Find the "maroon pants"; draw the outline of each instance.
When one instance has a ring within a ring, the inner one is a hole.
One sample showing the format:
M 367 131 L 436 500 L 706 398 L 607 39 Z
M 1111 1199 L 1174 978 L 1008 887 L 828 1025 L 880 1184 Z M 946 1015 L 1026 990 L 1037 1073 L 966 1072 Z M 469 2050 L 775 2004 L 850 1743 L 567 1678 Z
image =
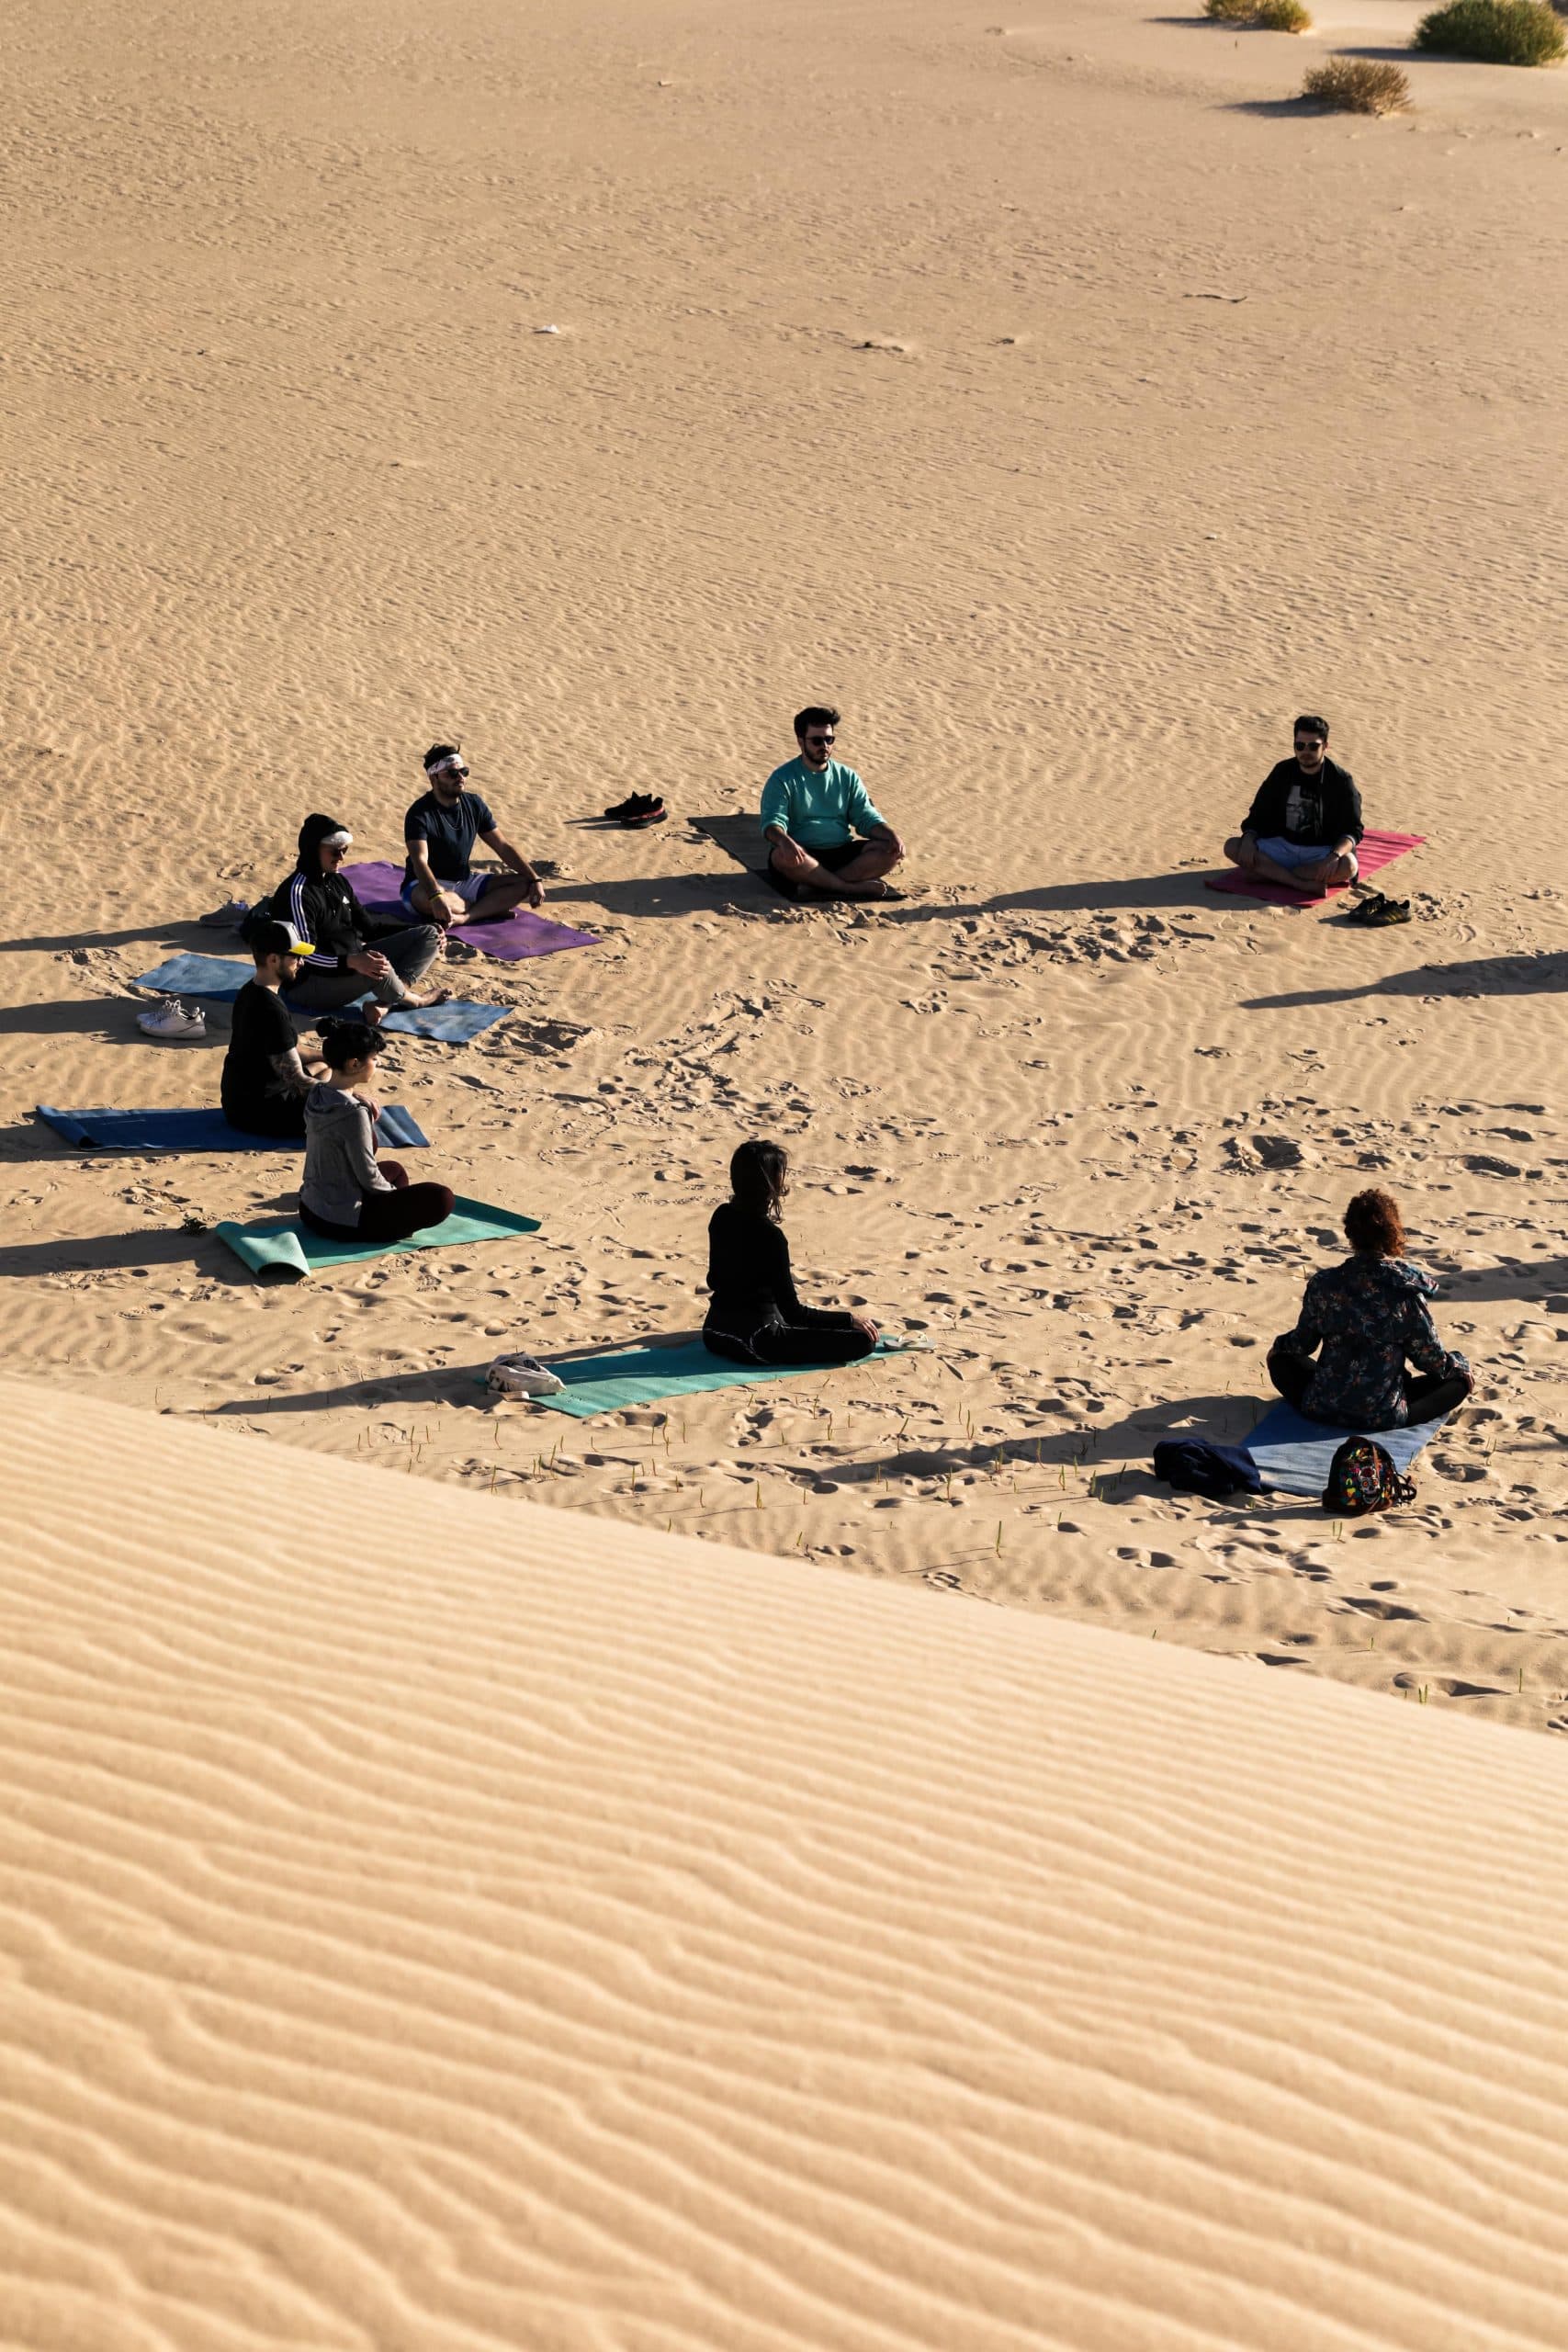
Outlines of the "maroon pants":
M 376 1244 L 400 1240 L 445 1220 L 454 1212 L 455 1195 L 448 1186 L 433 1182 L 411 1183 L 406 1170 L 398 1161 L 382 1159 L 377 1164 L 393 1189 L 389 1192 L 373 1192 L 363 1196 L 359 1223 L 352 1227 L 321 1219 L 301 1203 L 299 1213 L 302 1223 L 323 1238 Z

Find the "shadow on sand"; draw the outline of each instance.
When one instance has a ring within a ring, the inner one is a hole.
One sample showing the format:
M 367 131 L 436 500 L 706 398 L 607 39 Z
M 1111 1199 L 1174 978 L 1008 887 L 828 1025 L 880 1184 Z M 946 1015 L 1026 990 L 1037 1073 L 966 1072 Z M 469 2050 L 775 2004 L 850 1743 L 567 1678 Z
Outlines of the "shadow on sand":
M 1380 998 L 1410 999 L 1473 999 L 1502 995 L 1559 992 L 1568 988 L 1568 953 L 1540 950 L 1517 956 L 1478 958 L 1455 963 L 1417 966 L 1355 987 L 1306 990 L 1242 1001 L 1243 1010 L 1292 1010 Z

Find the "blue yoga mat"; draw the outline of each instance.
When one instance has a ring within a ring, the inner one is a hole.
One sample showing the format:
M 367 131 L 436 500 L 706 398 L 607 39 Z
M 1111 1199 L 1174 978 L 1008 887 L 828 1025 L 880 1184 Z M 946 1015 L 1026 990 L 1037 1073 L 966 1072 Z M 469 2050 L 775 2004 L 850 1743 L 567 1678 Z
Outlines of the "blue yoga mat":
M 204 997 L 211 1001 L 231 1001 L 254 973 L 254 961 L 184 952 L 172 956 L 148 972 L 138 977 L 136 985 L 172 994 Z
M 1320 1497 L 1325 1487 L 1333 1457 L 1340 1444 L 1352 1436 L 1370 1436 L 1387 1452 L 1398 1469 L 1404 1474 L 1444 1424 L 1440 1419 L 1374 1432 L 1352 1431 L 1310 1420 L 1283 1400 L 1276 1404 L 1244 1442 L 1266 1486 L 1290 1493 Z
M 84 1149 L 180 1152 L 281 1150 L 303 1153 L 303 1138 L 270 1138 L 244 1134 L 230 1125 L 219 1108 L 141 1109 L 96 1108 L 72 1112 L 39 1103 L 35 1114 L 68 1143 Z M 378 1145 L 403 1149 L 428 1148 L 428 1139 L 411 1114 L 400 1105 L 387 1105 L 376 1125 Z
M 487 1004 L 455 999 L 445 1003 L 423 1008 L 388 1012 L 380 1025 L 384 1032 L 403 1034 L 445 1042 L 467 1042 L 506 1018 L 514 1008 L 508 1005 Z
M 784 1378 L 855 1367 L 818 1363 L 795 1366 L 740 1365 L 712 1352 L 700 1340 L 671 1345 L 656 1343 L 610 1351 L 573 1359 L 549 1361 L 548 1368 L 566 1384 L 561 1393 L 527 1400 L 546 1408 L 585 1419 L 682 1395 L 740 1386 L 755 1386 Z M 874 1351 L 877 1358 L 904 1351 L 885 1340 Z
M 254 973 L 254 963 L 182 951 L 138 978 L 136 985 L 173 994 L 200 997 L 215 1001 L 231 1001 Z M 513 1007 L 454 999 L 441 1005 L 388 1012 L 380 1026 L 389 1034 L 403 1034 L 446 1042 L 467 1042 L 506 1018 Z M 307 1026 L 319 1023 L 321 1016 L 298 1007 L 299 1019 Z M 367 990 L 348 1011 L 372 1001 Z

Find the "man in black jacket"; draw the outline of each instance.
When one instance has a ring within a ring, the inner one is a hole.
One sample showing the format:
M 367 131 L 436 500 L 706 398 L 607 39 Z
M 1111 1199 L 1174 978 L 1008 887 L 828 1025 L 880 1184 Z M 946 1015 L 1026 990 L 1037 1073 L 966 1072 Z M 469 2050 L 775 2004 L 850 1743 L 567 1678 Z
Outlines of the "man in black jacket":
M 1359 797 L 1349 773 L 1326 757 L 1327 722 L 1316 715 L 1303 715 L 1294 723 L 1294 758 L 1278 763 L 1259 786 L 1239 835 L 1225 842 L 1224 856 L 1247 874 L 1299 890 L 1320 891 L 1354 881 L 1359 869 L 1355 852 L 1364 831 Z
M 442 951 L 442 934 L 434 924 L 400 925 L 368 915 L 340 870 L 353 835 L 328 815 L 311 814 L 300 828 L 297 868 L 278 888 L 269 903 L 275 920 L 287 922 L 312 952 L 294 985 L 284 988 L 284 1001 L 293 1009 L 320 1012 L 338 1012 L 369 992 L 375 1001 L 365 1008 L 365 1020 L 377 1024 L 386 1010 L 419 1007 L 445 1001 L 449 989 L 419 990 L 418 985 Z

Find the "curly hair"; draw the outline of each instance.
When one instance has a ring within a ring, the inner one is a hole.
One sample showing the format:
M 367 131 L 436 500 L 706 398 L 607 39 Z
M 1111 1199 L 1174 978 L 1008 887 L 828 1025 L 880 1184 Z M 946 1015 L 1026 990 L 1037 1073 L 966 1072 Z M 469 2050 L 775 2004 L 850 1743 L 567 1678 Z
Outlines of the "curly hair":
M 1403 1257 L 1407 1242 L 1398 1204 L 1387 1191 L 1372 1187 L 1355 1195 L 1347 1207 L 1343 1221 L 1344 1231 L 1353 1250 L 1389 1258 Z

